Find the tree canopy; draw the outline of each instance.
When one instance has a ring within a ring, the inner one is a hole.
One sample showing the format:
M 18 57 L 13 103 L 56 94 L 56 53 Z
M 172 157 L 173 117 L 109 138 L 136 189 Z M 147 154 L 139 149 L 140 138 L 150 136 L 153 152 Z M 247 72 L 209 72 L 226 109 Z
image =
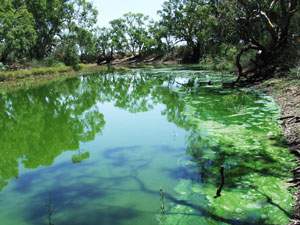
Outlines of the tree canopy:
M 208 57 L 219 57 L 229 58 L 236 65 L 240 80 L 254 80 L 266 78 L 266 74 L 273 74 L 279 71 L 285 71 L 294 65 L 299 55 L 299 4 L 297 0 L 280 1 L 276 0 L 222 0 L 166 0 L 158 12 L 159 18 L 156 22 L 144 14 L 128 12 L 120 18 L 113 19 L 107 27 L 97 27 L 97 10 L 89 0 L 0 0 L 0 62 L 9 63 L 28 61 L 35 59 L 42 60 L 48 57 L 54 57 L 68 65 L 82 63 L 110 63 L 113 59 L 125 57 L 140 58 L 151 55 L 162 56 L 170 55 L 174 58 L 184 63 L 196 63 Z M 232 55 L 236 55 L 236 59 L 234 61 Z M 286 60 L 287 56 L 290 60 Z

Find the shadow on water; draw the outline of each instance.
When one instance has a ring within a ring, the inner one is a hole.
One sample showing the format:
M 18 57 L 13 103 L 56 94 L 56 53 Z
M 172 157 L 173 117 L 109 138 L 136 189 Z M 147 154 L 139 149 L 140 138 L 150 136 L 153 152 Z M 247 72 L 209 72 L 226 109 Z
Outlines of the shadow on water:
M 62 212 L 65 210 L 69 210 L 76 209 L 81 206 L 78 203 L 83 202 L 88 203 L 89 200 L 95 198 L 100 198 L 104 197 L 108 192 L 104 189 L 98 189 L 95 185 L 83 184 L 73 184 L 66 187 L 60 185 L 48 191 L 41 192 L 35 195 L 33 199 L 35 199 L 30 205 L 24 216 L 28 221 L 42 221 L 48 214 L 48 210 L 47 212 L 48 207 L 47 203 L 49 202 L 49 194 L 51 197 L 51 203 L 55 209 L 55 213 Z
M 290 219 L 294 219 L 296 218 L 292 215 L 293 214 L 289 212 L 277 203 L 274 202 L 271 197 L 259 190 L 258 190 L 256 186 L 253 186 L 252 188 L 259 193 L 264 196 L 268 204 L 269 204 L 277 208 L 281 211 Z
M 136 193 L 141 192 L 149 195 L 158 197 L 160 195 L 159 190 L 153 190 L 147 187 L 143 181 L 138 177 L 139 169 L 134 169 L 129 176 L 117 178 L 108 178 L 112 183 L 111 187 L 102 188 L 97 186 L 84 184 L 65 187 L 58 187 L 53 189 L 49 192 L 40 193 L 39 195 L 34 196 L 34 199 L 39 199 L 39 201 L 34 202 L 27 211 L 25 216 L 27 220 L 34 224 L 43 224 L 36 221 L 44 221 L 44 219 L 49 217 L 49 206 L 47 204 L 49 193 L 51 197 L 51 207 L 53 210 L 51 221 L 53 225 L 67 225 L 71 224 L 75 225 L 94 224 L 122 224 L 126 221 L 140 216 L 145 213 L 158 214 L 156 210 L 145 212 L 129 208 L 108 206 L 101 203 L 96 207 L 87 211 L 83 209 L 84 217 L 81 214 L 77 216 L 76 214 L 72 213 L 58 223 L 55 223 L 55 214 L 58 213 L 71 210 L 78 210 L 83 206 L 88 205 L 90 199 L 96 198 L 100 200 L 105 197 L 108 193 L 107 191 L 117 190 L 118 192 L 117 196 L 131 192 Z M 255 220 L 251 219 L 239 220 L 224 218 L 213 213 L 207 208 L 189 201 L 180 199 L 169 193 L 163 193 L 167 202 L 188 207 L 194 211 L 194 213 L 178 212 L 175 213 L 166 211 L 164 215 L 187 215 L 205 217 L 212 219 L 215 221 L 235 225 L 254 225 L 259 224 L 263 225 L 268 224 L 262 219 Z M 137 189 L 118 189 L 114 181 L 119 179 L 132 180 L 137 184 Z M 271 204 L 280 207 L 274 203 L 269 203 Z
M 120 147 L 108 149 L 104 151 L 103 156 L 107 159 L 111 161 L 112 165 L 120 167 L 125 166 L 129 163 L 129 155 L 133 153 L 131 152 L 138 150 L 139 146 L 131 146 L 127 147 Z
M 261 219 L 259 221 L 251 222 L 250 223 L 251 219 L 248 221 L 229 219 L 224 218 L 212 213 L 208 210 L 206 208 L 199 206 L 201 205 L 196 205 L 186 200 L 182 200 L 178 199 L 172 195 L 167 193 L 165 193 L 165 198 L 169 201 L 178 205 L 181 205 L 186 206 L 194 210 L 199 213 L 201 217 L 204 217 L 211 218 L 216 221 L 234 225 L 258 225 L 256 224 L 266 225 L 265 220 Z M 150 189 L 148 189 L 142 181 L 142 180 L 137 177 L 138 176 L 133 176 L 132 179 L 134 179 L 139 186 L 139 191 L 145 192 L 145 193 L 153 195 L 158 195 L 159 193 L 158 191 L 154 191 Z M 165 213 L 168 214 L 168 212 Z M 170 213 L 173 214 L 175 213 Z
M 152 73 L 134 72 L 130 75 L 104 74 L 100 76 L 87 76 L 53 84 L 35 89 L 9 93 L 0 96 L 0 130 L 8 132 L 0 132 L 0 189 L 4 188 L 12 178 L 18 178 L 13 191 L 32 194 L 28 210 L 25 214 L 28 222 L 41 221 L 47 216 L 47 210 L 42 206 L 47 200 L 47 195 L 51 193 L 51 202 L 56 210 L 54 214 L 70 210 L 77 210 L 81 207 L 89 205 L 89 201 L 96 199 L 100 200 L 108 196 L 108 191 L 114 197 L 130 193 L 142 193 L 159 198 L 159 191 L 146 187 L 144 178 L 138 172 L 149 168 L 154 159 L 136 154 L 141 146 L 120 147 L 107 149 L 101 155 L 108 164 L 117 169 L 127 168 L 127 173 L 113 177 L 104 177 L 82 173 L 72 172 L 76 165 L 68 164 L 55 164 L 55 159 L 66 151 L 77 151 L 82 144 L 93 141 L 102 131 L 105 125 L 105 119 L 99 108 L 101 103 L 111 103 L 115 108 L 134 113 L 151 111 L 156 105 L 163 105 L 161 115 L 169 122 L 186 131 L 186 148 L 174 151 L 166 146 L 158 148 L 162 152 L 173 156 L 186 149 L 186 159 L 190 163 L 171 167 L 156 168 L 163 174 L 175 181 L 189 180 L 211 188 L 215 192 L 220 184 L 220 167 L 224 165 L 225 173 L 224 191 L 228 194 L 235 194 L 235 191 L 250 191 L 254 182 L 261 182 L 257 185 L 279 185 L 279 180 L 287 179 L 292 164 L 286 159 L 292 159 L 285 151 L 285 145 L 276 132 L 273 141 L 267 137 L 267 133 L 274 130 L 278 133 L 278 125 L 273 121 L 276 110 L 271 108 L 268 100 L 258 95 L 239 91 L 226 91 L 215 88 L 194 88 L 198 75 L 187 74 L 184 79 L 164 73 L 154 75 Z M 79 214 L 74 214 L 57 224 L 52 220 L 55 225 L 74 225 L 95 224 L 102 220 L 104 224 L 120 225 L 125 221 L 139 217 L 142 212 L 129 207 L 109 207 L 100 203 L 98 208 L 90 209 Z M 246 211 L 246 219 L 230 219 L 205 205 L 197 204 L 170 193 L 165 193 L 166 201 L 192 209 L 199 216 L 212 219 L 217 222 L 231 224 L 269 224 L 264 218 L 251 219 L 251 210 Z M 288 210 L 278 204 L 269 195 L 258 188 L 257 192 L 266 199 L 267 203 L 291 218 Z M 36 188 L 35 181 L 41 177 L 48 177 L 54 184 Z M 20 176 L 20 165 L 27 169 L 39 169 L 39 173 L 34 171 Z M 134 181 L 137 187 L 123 187 L 122 183 Z M 70 172 L 70 177 L 62 177 L 60 170 Z M 77 181 L 86 179 L 97 180 L 93 183 Z M 87 167 L 92 166 L 87 160 L 83 165 Z M 167 210 L 166 214 L 177 214 Z M 186 211 L 177 213 L 188 215 Z M 225 200 L 222 195 L 218 200 Z M 202 194 L 209 197 L 207 193 Z
M 193 166 L 188 166 L 190 167 L 184 166 L 178 166 L 180 167 L 169 169 L 163 169 L 162 171 L 167 173 L 167 174 L 170 178 L 178 180 L 182 179 L 186 179 L 190 180 L 194 182 L 201 182 L 201 174 L 197 171 L 197 167 Z

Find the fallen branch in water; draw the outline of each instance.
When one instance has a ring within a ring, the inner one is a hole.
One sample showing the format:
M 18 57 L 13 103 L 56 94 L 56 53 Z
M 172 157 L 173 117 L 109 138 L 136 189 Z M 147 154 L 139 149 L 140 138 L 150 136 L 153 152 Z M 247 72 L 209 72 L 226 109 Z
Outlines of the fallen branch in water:
M 283 116 L 285 117 L 280 117 L 279 120 L 284 120 L 293 118 L 295 116 Z
M 217 189 L 216 196 L 213 198 L 217 198 L 221 197 L 221 193 L 225 183 L 224 167 L 225 166 L 221 166 L 220 171 L 221 180 L 219 188 Z
M 285 123 L 300 123 L 300 117 L 298 116 L 284 116 L 286 117 L 282 117 L 277 120 L 285 121 L 283 122 Z

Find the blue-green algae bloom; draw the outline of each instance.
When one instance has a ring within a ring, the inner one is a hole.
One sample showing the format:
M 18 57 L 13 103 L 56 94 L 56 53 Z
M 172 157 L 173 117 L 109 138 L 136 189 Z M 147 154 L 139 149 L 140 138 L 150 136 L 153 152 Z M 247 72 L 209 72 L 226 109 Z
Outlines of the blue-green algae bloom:
M 192 70 L 185 68 L 165 68 L 161 69 L 136 69 L 131 71 L 93 74 L 50 83 L 41 86 L 1 92 L 0 103 L 0 225 L 38 225 L 42 224 L 67 225 L 218 225 L 228 224 L 235 225 L 257 224 L 262 225 L 287 225 L 293 213 L 293 189 L 289 188 L 287 182 L 292 176 L 291 171 L 295 166 L 295 159 L 289 152 L 283 137 L 282 130 L 278 123 L 279 110 L 273 99 L 264 94 L 249 90 L 223 89 L 219 84 L 226 76 L 220 73 Z M 220 173 L 220 168 L 224 168 L 224 174 Z

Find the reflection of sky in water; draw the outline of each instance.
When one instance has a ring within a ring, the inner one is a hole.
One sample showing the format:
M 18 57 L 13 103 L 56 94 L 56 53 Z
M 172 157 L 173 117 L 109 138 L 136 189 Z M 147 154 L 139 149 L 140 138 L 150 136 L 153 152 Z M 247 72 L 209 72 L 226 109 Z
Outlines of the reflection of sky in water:
M 287 172 L 291 166 L 290 158 L 284 146 L 275 139 L 270 141 L 267 137 L 271 131 L 274 137 L 280 134 L 279 128 L 274 121 L 277 109 L 272 101 L 267 97 L 210 88 L 197 90 L 183 89 L 177 83 L 187 83 L 190 79 L 177 77 L 171 81 L 164 77 L 160 83 L 147 76 L 143 82 L 137 78 L 138 86 L 128 85 L 130 91 L 122 93 L 122 87 L 127 84 L 128 75 L 106 83 L 101 77 L 80 78 L 25 92 L 29 97 L 23 98 L 24 92 L 14 94 L 6 101 L 8 118 L 25 119 L 21 110 L 14 112 L 14 107 L 31 102 L 36 109 L 37 126 L 43 125 L 47 129 L 59 132 L 63 121 L 78 135 L 68 136 L 75 139 L 65 140 L 67 144 L 59 145 L 65 141 L 57 139 L 56 135 L 49 136 L 49 146 L 41 145 L 45 148 L 61 150 L 56 155 L 36 154 L 40 158 L 34 158 L 35 152 L 23 153 L 18 159 L 17 178 L 10 177 L 0 194 L 0 225 L 14 225 L 49 224 L 49 214 L 54 225 L 83 225 L 106 224 L 121 225 L 190 224 L 271 224 L 275 221 L 287 222 L 291 203 L 291 196 L 283 185 L 282 180 L 289 177 Z M 219 184 L 219 169 L 222 164 L 226 167 L 226 186 L 220 199 L 213 199 Z M 35 141 L 43 141 L 42 131 L 31 123 L 19 129 L 31 128 L 34 135 L 24 142 L 39 145 Z M 88 152 L 89 156 L 79 163 L 72 163 L 72 158 Z M 9 154 L 2 152 L 8 163 L 13 162 Z M 56 115 L 46 115 L 49 109 L 54 109 Z M 162 203 L 166 208 L 166 214 L 160 214 Z M 161 188 L 165 193 L 163 203 L 159 192 Z M 60 149 L 60 146 L 72 146 L 72 149 Z M 0 136 L 0 141 L 5 142 L 4 136 Z M 102 95 L 109 100 L 98 99 Z M 45 159 L 54 157 L 54 162 Z M 3 145 L 9 147 L 8 142 Z
M 157 106 L 153 109 L 147 112 L 133 114 L 116 108 L 111 104 L 106 104 L 99 107 L 104 116 L 106 121 L 106 125 L 101 136 L 96 138 L 95 144 L 101 144 L 105 148 L 113 146 L 145 145 L 157 145 L 184 146 L 184 136 L 185 132 L 182 130 L 177 128 L 176 125 L 166 121 L 165 117 L 161 116 L 160 112 L 164 107 L 161 105 Z

